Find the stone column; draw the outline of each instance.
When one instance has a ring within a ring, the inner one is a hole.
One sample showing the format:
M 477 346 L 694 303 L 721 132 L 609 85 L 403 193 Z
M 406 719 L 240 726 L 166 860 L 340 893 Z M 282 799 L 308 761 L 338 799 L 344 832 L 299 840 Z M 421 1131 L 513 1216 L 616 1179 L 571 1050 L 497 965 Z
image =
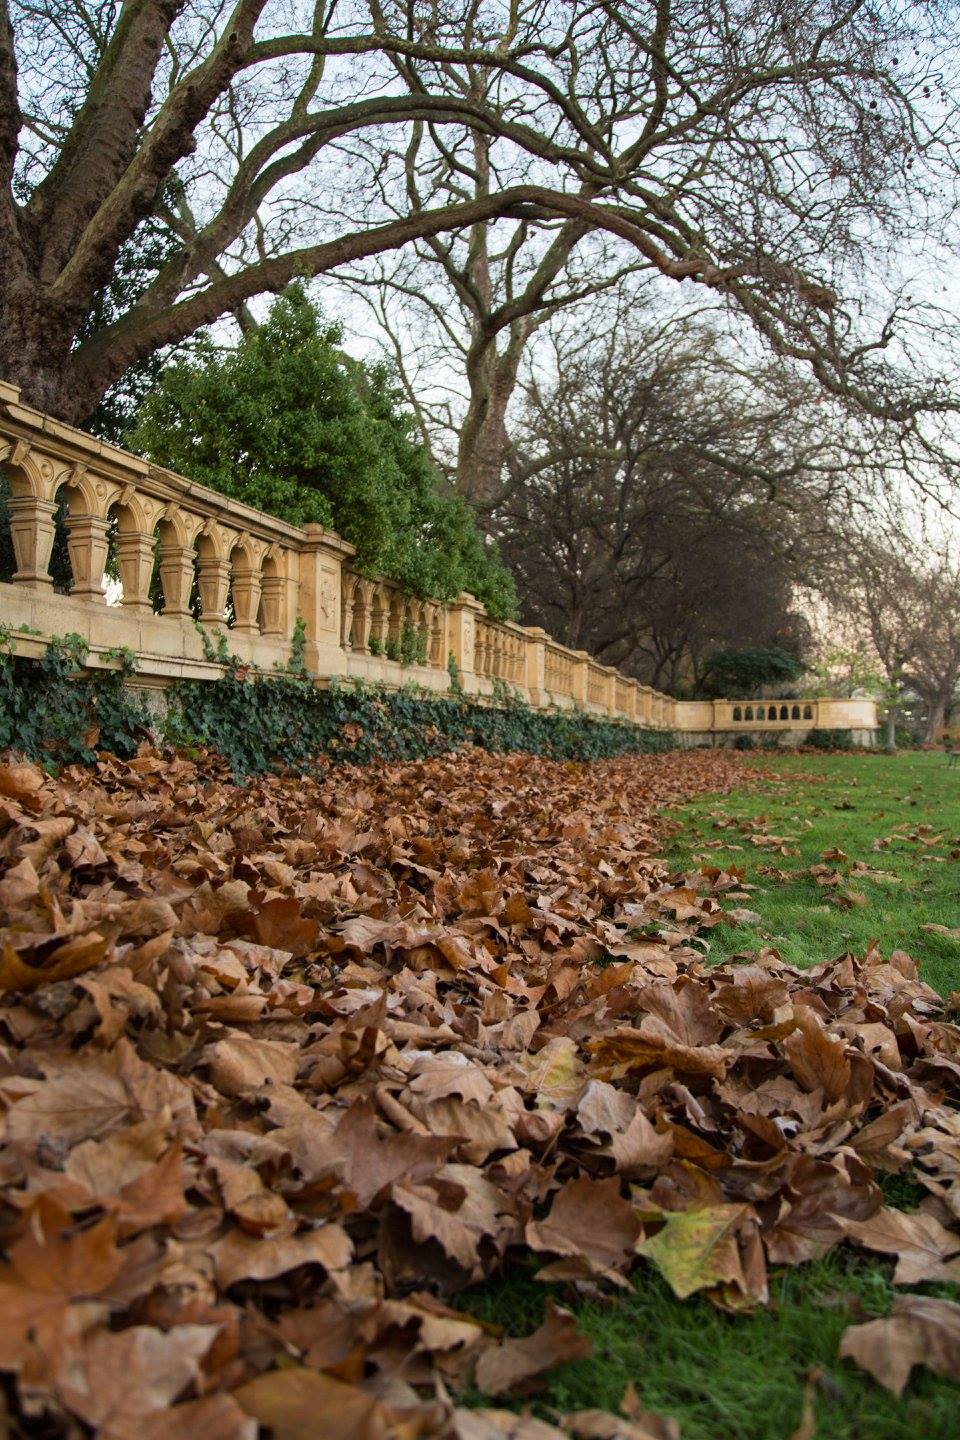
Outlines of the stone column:
M 229 559 L 212 554 L 205 555 L 201 553 L 198 558 L 197 569 L 201 603 L 200 621 L 206 624 L 221 625 L 225 623 L 225 615 L 230 583 L 231 566 Z
M 192 619 L 191 600 L 195 570 L 196 553 L 193 546 L 177 544 L 161 544 L 159 551 L 159 568 L 164 600 L 163 615 L 180 619 Z
M 305 665 L 314 674 L 343 674 L 346 669 L 346 654 L 341 643 L 342 607 L 342 564 L 355 553 L 354 548 L 334 533 L 315 523 L 310 523 L 304 528 L 305 544 L 299 555 L 299 611 L 306 625 Z
M 243 558 L 234 571 L 232 588 L 234 612 L 234 627 L 239 634 L 256 635 L 260 633 L 258 619 L 261 591 L 261 575 L 259 562 L 240 551 Z
M 48 569 L 55 533 L 56 502 L 29 496 L 11 498 L 7 502 L 12 540 L 17 567 L 13 580 L 17 583 L 50 589 L 53 583 Z
M 545 670 L 546 642 L 549 636 L 543 627 L 527 627 L 524 645 L 524 682 L 528 691 L 530 702 L 536 708 L 544 703 L 546 689 Z
M 105 595 L 102 585 L 108 550 L 108 534 L 110 522 L 106 517 L 92 514 L 78 514 L 67 517 L 68 539 L 67 543 L 73 580 L 70 589 L 71 597 L 105 603 Z
M 154 534 L 145 532 L 120 530 L 117 537 L 118 565 L 123 592 L 122 606 L 145 612 L 152 612 L 150 591 L 154 562 Z
M 573 652 L 572 667 L 573 676 L 572 685 L 572 697 L 575 704 L 585 708 L 588 702 L 589 684 L 589 672 L 590 654 L 585 651 L 579 650 Z
M 481 603 L 467 592 L 463 592 L 447 608 L 448 634 L 449 651 L 453 656 L 465 688 L 468 679 L 476 690 L 476 618 L 484 612 Z

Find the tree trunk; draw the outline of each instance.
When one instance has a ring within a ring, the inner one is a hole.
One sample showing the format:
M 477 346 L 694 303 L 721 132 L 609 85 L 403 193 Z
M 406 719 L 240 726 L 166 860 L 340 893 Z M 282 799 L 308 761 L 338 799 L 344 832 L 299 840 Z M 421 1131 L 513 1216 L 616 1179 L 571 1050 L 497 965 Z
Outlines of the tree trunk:
M 501 490 L 503 469 L 509 440 L 506 424 L 506 412 L 516 384 L 516 375 L 499 363 L 495 348 L 492 344 L 487 354 L 470 375 L 470 398 L 460 433 L 455 484 L 458 492 L 476 506 L 489 510 L 495 506 Z
M 886 719 L 885 750 L 891 754 L 896 753 L 896 725 L 898 714 L 897 705 L 891 701 L 888 705 Z
M 928 707 L 924 743 L 929 744 L 935 744 L 944 728 L 947 699 L 947 695 L 937 695 L 930 700 Z
M 36 287 L 21 273 L 8 285 L 0 286 L 0 379 L 19 387 L 23 402 L 75 425 L 89 412 L 71 382 L 72 359 L 71 352 L 75 330 L 65 318 L 51 316 L 40 300 Z

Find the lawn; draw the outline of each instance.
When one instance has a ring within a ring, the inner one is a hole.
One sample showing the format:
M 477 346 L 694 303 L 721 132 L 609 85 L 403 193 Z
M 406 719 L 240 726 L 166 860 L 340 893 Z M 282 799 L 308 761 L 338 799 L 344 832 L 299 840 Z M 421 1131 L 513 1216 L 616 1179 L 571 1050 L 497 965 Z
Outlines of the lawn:
M 885 951 L 904 948 L 920 965 L 922 979 L 945 995 L 960 987 L 960 768 L 949 768 L 942 753 L 909 753 L 892 757 L 881 755 L 788 756 L 771 761 L 772 783 L 748 787 L 717 802 L 707 798 L 673 813 L 679 828 L 666 855 L 679 869 L 696 862 L 740 869 L 751 894 L 742 906 L 762 916 L 760 926 L 719 926 L 711 936 L 710 959 L 721 960 L 762 945 L 774 946 L 788 963 L 806 967 L 850 950 L 861 954 L 873 940 Z M 928 924 L 959 931 L 955 939 L 924 928 Z M 824 874 L 810 874 L 813 866 L 822 866 Z
M 558 1369 L 532 1407 L 543 1418 L 591 1405 L 616 1410 L 629 1383 L 649 1410 L 679 1420 L 683 1440 L 789 1440 L 906 1440 L 954 1440 L 960 1431 L 960 1387 L 916 1369 L 900 1401 L 836 1354 L 844 1327 L 887 1313 L 895 1296 L 891 1265 L 841 1247 L 820 1261 L 774 1273 L 769 1309 L 731 1317 L 701 1299 L 677 1301 L 653 1270 L 644 1266 L 623 1295 L 584 1301 L 563 1287 L 543 1285 L 533 1278 L 536 1267 L 512 1267 L 507 1275 L 461 1297 L 465 1310 L 521 1335 L 542 1319 L 547 1293 L 571 1307 L 595 1346 L 593 1357 Z M 679 871 L 693 862 L 740 869 L 750 897 L 740 904 L 761 917 L 759 923 L 717 927 L 710 933 L 710 961 L 773 946 L 790 962 L 802 967 L 877 943 L 885 950 L 904 949 L 920 962 L 922 976 L 945 995 L 960 987 L 960 941 L 923 929 L 928 924 L 960 928 L 960 770 L 949 770 L 942 754 L 909 754 L 901 756 L 792 756 L 760 761 L 766 772 L 726 798 L 707 797 L 672 813 L 678 828 L 664 851 Z M 912 1210 L 925 1193 L 906 1178 L 885 1180 L 888 1203 Z M 805 1386 L 812 1376 L 814 1430 L 800 1429 Z M 959 1287 L 927 1285 L 921 1291 L 957 1301 Z M 810 866 L 824 866 L 820 885 Z

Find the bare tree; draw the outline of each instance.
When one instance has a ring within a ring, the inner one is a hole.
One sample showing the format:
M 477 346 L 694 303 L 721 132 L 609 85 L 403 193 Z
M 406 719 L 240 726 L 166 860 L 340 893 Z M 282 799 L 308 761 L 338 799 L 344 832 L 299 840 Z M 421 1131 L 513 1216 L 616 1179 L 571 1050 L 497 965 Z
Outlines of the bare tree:
M 933 360 L 928 374 L 884 362 L 906 322 L 925 315 L 882 281 L 883 248 L 922 235 L 930 246 L 953 211 L 955 106 L 943 84 L 957 52 L 949 11 L 893 0 L 883 4 L 744 0 L 719 8 L 707 0 L 516 0 L 508 9 L 485 0 L 122 0 L 0 0 L 0 374 L 22 386 L 27 399 L 72 420 L 82 418 L 129 366 L 288 282 L 503 216 L 536 224 L 550 218 L 617 236 L 664 277 L 706 287 L 740 309 L 777 349 L 812 367 L 822 385 L 905 427 L 930 408 L 950 409 L 954 395 Z M 451 149 L 476 133 L 490 138 L 490 184 L 484 192 L 395 206 L 405 182 L 404 154 L 418 124 Z M 90 311 L 142 224 L 160 218 L 178 242 L 123 314 L 90 332 Z
M 798 640 L 800 627 L 793 600 L 795 581 L 803 574 L 834 493 L 845 485 L 851 456 L 831 433 L 812 382 L 803 387 L 780 367 L 744 370 L 711 326 L 686 316 L 669 325 L 633 323 L 591 341 L 561 332 L 552 384 L 528 386 L 508 486 L 495 518 L 495 532 L 518 583 L 525 618 L 653 683 L 674 688 L 693 683 L 708 652 L 719 644 L 783 644 Z
M 898 711 L 905 697 L 912 693 L 922 702 L 925 741 L 935 743 L 955 702 L 960 681 L 960 565 L 953 545 L 943 535 L 925 539 L 915 516 L 886 516 L 884 523 L 840 532 L 831 588 L 835 603 L 863 627 L 879 660 L 885 677 L 887 696 L 886 744 L 894 749 Z
M 508 411 L 518 387 L 521 365 L 530 343 L 542 326 L 564 311 L 580 309 L 606 295 L 622 296 L 625 278 L 652 268 L 638 252 L 582 221 L 500 217 L 416 242 L 402 251 L 338 274 L 338 280 L 369 305 L 381 334 L 387 337 L 400 377 L 425 439 L 447 468 L 455 488 L 485 516 L 499 503 L 509 443 Z M 496 180 L 493 137 L 477 129 L 467 132 L 464 145 L 448 146 L 436 126 L 415 124 L 404 155 L 405 187 L 389 200 L 395 212 L 488 197 Z M 477 95 L 490 85 L 490 77 L 478 69 L 468 77 Z

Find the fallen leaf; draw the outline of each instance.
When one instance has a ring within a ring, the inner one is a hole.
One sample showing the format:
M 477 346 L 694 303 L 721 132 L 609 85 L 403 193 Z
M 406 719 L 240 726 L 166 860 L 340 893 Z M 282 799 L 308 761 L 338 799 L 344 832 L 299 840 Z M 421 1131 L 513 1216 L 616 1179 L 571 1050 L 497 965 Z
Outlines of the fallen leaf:
M 960 1305 L 953 1302 L 916 1295 L 896 1296 L 889 1317 L 849 1327 L 840 1340 L 839 1355 L 852 1360 L 897 1397 L 901 1396 L 914 1366 L 919 1365 L 952 1379 L 960 1379 Z
M 575 1359 L 584 1358 L 592 1353 L 592 1342 L 578 1331 L 572 1314 L 548 1302 L 547 1316 L 542 1325 L 525 1339 L 508 1339 L 484 1351 L 478 1360 L 474 1377 L 477 1387 L 486 1394 L 499 1395 L 516 1389 L 559 1365 Z

